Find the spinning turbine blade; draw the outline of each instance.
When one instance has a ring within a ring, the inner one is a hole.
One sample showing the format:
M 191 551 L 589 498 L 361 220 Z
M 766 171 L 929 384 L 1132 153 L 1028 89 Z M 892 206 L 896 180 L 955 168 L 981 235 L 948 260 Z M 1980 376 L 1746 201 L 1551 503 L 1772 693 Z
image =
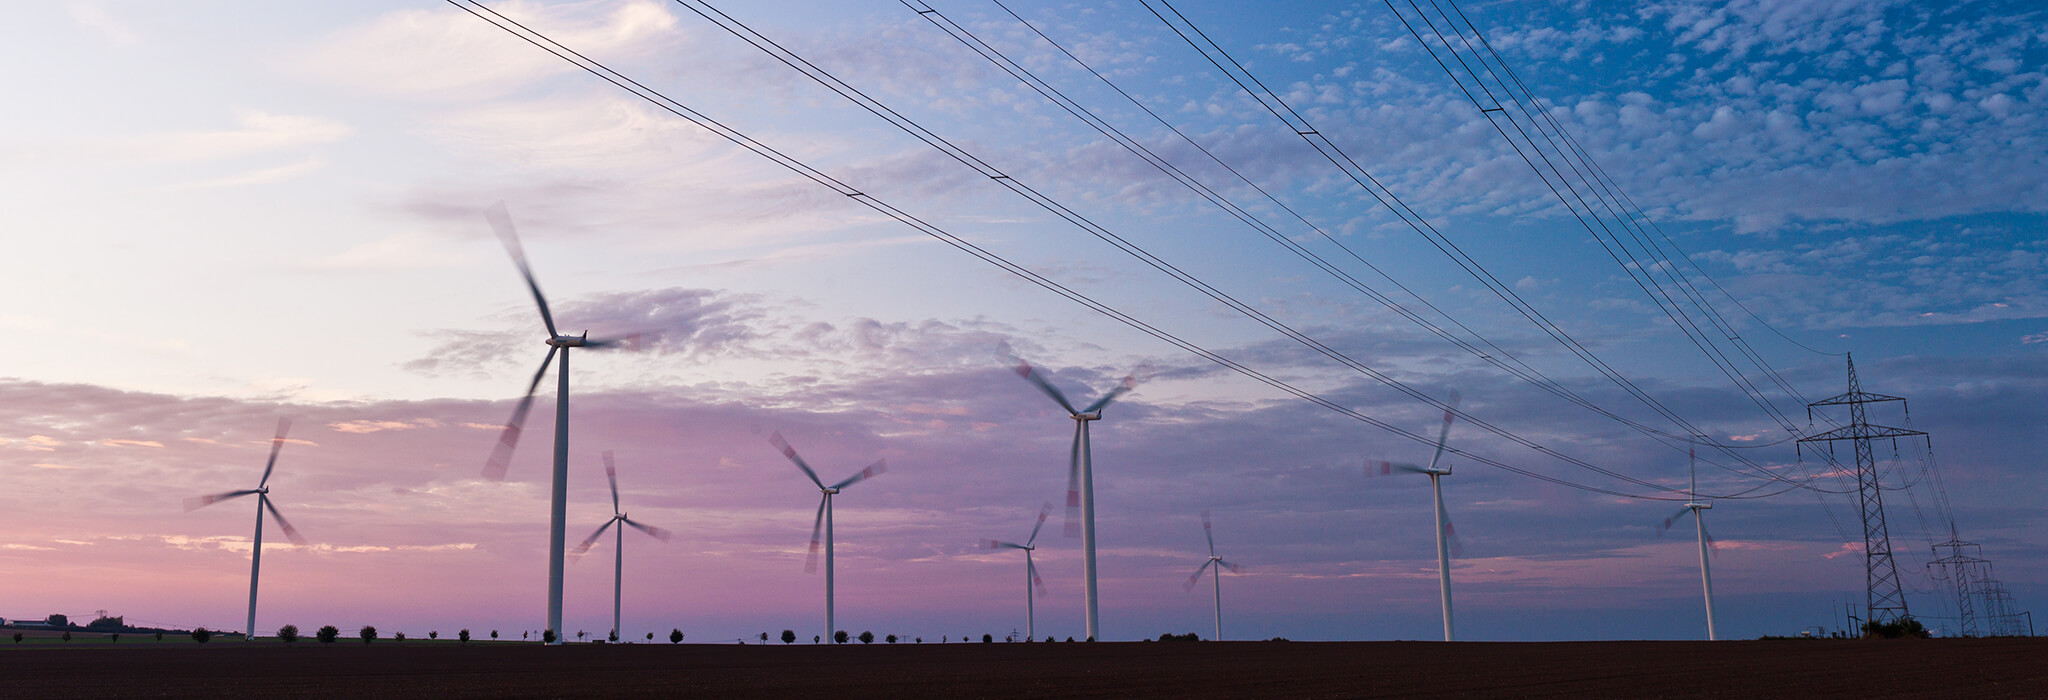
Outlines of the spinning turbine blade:
M 259 490 L 266 484 L 272 473 L 279 453 L 292 423 L 288 417 L 280 417 L 272 448 L 262 477 L 259 481 Z
M 544 297 L 530 268 L 504 203 L 501 201 L 493 204 L 485 210 L 484 214 L 512 258 L 529 287 L 534 297 L 550 337 L 559 335 Z
M 1688 507 L 1680 509 L 1676 512 L 1662 520 L 1657 532 L 1659 538 L 1684 516 L 1692 510 Z
M 596 541 L 613 525 L 618 521 L 618 517 L 608 521 L 585 540 L 578 544 L 572 551 L 571 556 L 578 559 L 593 546 Z
M 1021 362 L 1016 369 L 1017 373 L 1056 401 L 1060 406 L 1071 414 L 1077 413 L 1070 402 L 1055 388 L 1035 371 L 1032 365 L 1027 362 Z
M 1047 520 L 1052 509 L 1052 505 L 1048 502 L 1043 505 L 1038 515 L 1036 523 L 1030 536 L 1025 543 L 1027 547 L 1035 543 L 1035 540 Z
M 1718 542 L 1705 527 L 1702 519 L 1701 526 L 1702 535 L 1712 556 L 1718 556 Z
M 1454 418 L 1453 410 L 1447 409 L 1444 414 L 1443 422 L 1435 452 L 1427 469 L 1434 471 L 1444 452 L 1449 429 Z M 1453 390 L 1448 395 L 1447 405 L 1454 409 L 1460 404 L 1461 396 L 1457 391 Z
M 1118 387 L 1101 397 L 1085 409 L 1082 413 L 1095 413 L 1101 410 L 1118 397 L 1133 390 L 1136 385 L 1136 375 L 1127 375 Z
M 1010 543 L 1001 542 L 996 540 L 984 538 L 980 540 L 980 547 L 986 549 L 998 549 Z
M 1036 569 L 1034 562 L 1027 560 L 1027 569 L 1035 588 L 1037 597 L 1043 597 L 1047 595 L 1046 585 Z
M 259 501 L 277 523 L 288 539 L 298 546 L 304 546 L 308 543 L 298 532 L 277 510 L 266 496 L 262 496 Z
M 517 406 L 501 435 L 499 443 L 493 449 L 483 473 L 486 478 L 492 481 L 502 481 L 505 477 L 512 453 L 521 435 L 523 427 L 534 401 L 537 388 L 559 349 L 552 345 L 539 369 L 535 374 L 525 395 Z
M 1385 476 L 1397 473 L 1429 473 L 1424 467 L 1410 463 L 1396 463 L 1384 460 L 1368 461 L 1366 468 L 1366 477 Z
M 1439 491 L 1436 496 L 1439 509 L 1445 513 L 1443 529 L 1448 549 L 1452 558 L 1463 558 L 1463 547 L 1461 539 L 1457 535 L 1454 525 L 1448 510 L 1443 508 L 1443 503 Z
M 821 543 L 823 521 L 825 514 L 825 509 L 828 502 L 826 498 L 822 496 L 814 523 L 814 527 L 809 547 L 809 552 L 805 567 L 806 573 L 815 573 L 817 569 L 817 561 Z
M 188 512 L 219 502 L 259 492 L 254 490 L 237 490 L 227 492 L 188 498 L 184 502 L 184 509 Z
M 625 524 L 641 531 L 663 542 L 669 542 L 673 534 L 665 529 L 653 526 L 649 526 L 626 518 L 620 518 Z
M 1210 556 L 1214 557 L 1215 553 L 1213 536 L 1210 515 L 1209 511 L 1205 510 L 1201 513 L 1205 537 L 1207 540 Z
M 871 464 L 860 472 L 830 487 L 834 489 L 844 489 L 854 484 L 879 475 L 887 471 L 886 459 Z
M 1234 573 L 1239 573 L 1242 571 L 1242 567 L 1236 564 L 1218 559 L 1217 562 L 1220 566 Z
M 802 470 L 805 475 L 816 485 L 821 489 L 825 488 L 815 471 L 806 463 L 780 434 L 777 430 L 771 434 L 770 443 L 786 457 Z
M 1064 536 L 1071 538 L 1080 536 L 1081 505 L 1080 500 L 1080 466 L 1081 432 L 1084 428 L 1083 422 L 1077 421 L 1075 438 L 1070 453 L 1070 466 L 1066 505 L 1066 516 L 1063 531 Z
M 614 453 L 610 450 L 603 450 L 602 455 L 611 492 L 615 515 L 619 515 L 620 509 L 619 496 L 616 477 L 616 471 L 614 463 Z
M 1193 586 L 1197 583 L 1202 574 L 1209 569 L 1209 567 L 1216 563 L 1215 559 L 1204 562 L 1183 584 L 1184 591 L 1191 591 Z

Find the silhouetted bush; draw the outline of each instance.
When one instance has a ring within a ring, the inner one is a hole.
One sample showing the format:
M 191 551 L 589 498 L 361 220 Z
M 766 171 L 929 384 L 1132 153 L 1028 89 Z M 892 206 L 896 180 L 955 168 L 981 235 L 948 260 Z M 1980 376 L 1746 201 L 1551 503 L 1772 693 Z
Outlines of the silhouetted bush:
M 786 645 L 793 643 L 796 639 L 796 635 L 793 630 L 786 629 L 781 632 L 780 638 Z
M 982 635 L 982 643 L 991 643 L 994 641 L 992 635 L 986 633 Z
M 299 629 L 294 625 L 288 624 L 281 627 L 277 632 L 277 636 L 280 641 L 289 644 L 295 643 L 299 637 Z
M 359 630 L 359 637 L 366 646 L 371 643 L 378 637 L 378 632 L 375 627 L 366 625 Z
M 338 639 L 339 629 L 332 625 L 327 625 L 320 628 L 316 633 L 316 638 L 320 643 L 327 644 L 332 644 Z
M 543 642 L 547 644 L 553 644 L 557 638 L 556 632 L 552 629 L 548 629 L 543 631 Z
M 874 641 L 875 637 L 871 631 L 865 631 L 859 635 L 858 639 L 864 644 L 870 644 Z
M 845 644 L 849 641 L 849 636 L 847 632 L 843 630 L 835 632 L 833 636 L 836 644 Z
M 673 628 L 669 637 L 672 644 L 678 644 L 685 639 L 686 635 L 681 632 L 679 628 Z
M 886 643 L 891 644 L 897 643 L 898 639 L 897 635 L 891 634 L 888 634 L 885 639 Z
M 110 643 L 118 643 L 119 633 L 109 633 L 108 638 Z
M 395 632 L 393 638 L 395 642 L 401 642 L 406 639 L 406 635 L 402 632 Z
M 212 636 L 212 632 L 203 627 L 198 627 L 191 631 L 191 637 L 197 642 L 203 644 L 208 642 Z
M 1188 633 L 1184 635 L 1176 635 L 1169 633 L 1165 633 L 1160 636 L 1157 641 L 1163 642 L 1174 641 L 1200 641 L 1200 638 L 1194 633 Z
M 71 632 L 67 630 L 61 634 L 61 640 L 67 643 L 72 640 L 72 636 Z
M 458 631 L 458 641 L 466 644 L 471 638 L 470 629 L 464 628 Z
M 1866 622 L 1863 628 L 1865 638 L 1883 638 L 1887 639 L 1906 638 L 1926 638 L 1930 636 L 1924 625 L 1917 620 L 1910 617 L 1906 617 L 1887 623 L 1882 623 L 1875 621 Z
M 21 643 L 24 639 L 24 635 L 18 632 L 13 634 L 13 641 L 17 644 Z
M 438 640 L 438 630 L 430 630 L 429 635 L 429 640 Z

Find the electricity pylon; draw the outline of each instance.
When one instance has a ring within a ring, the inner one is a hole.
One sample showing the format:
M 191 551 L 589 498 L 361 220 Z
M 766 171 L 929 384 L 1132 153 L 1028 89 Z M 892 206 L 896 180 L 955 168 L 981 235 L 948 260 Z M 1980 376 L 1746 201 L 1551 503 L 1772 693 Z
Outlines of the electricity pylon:
M 1848 392 L 1807 405 L 1810 420 L 1815 407 L 1842 405 L 1849 406 L 1850 423 L 1834 430 L 1800 439 L 1798 443 L 1827 442 L 1831 460 L 1834 441 L 1849 440 L 1853 443 L 1864 536 L 1867 592 L 1866 597 L 1868 622 L 1883 624 L 1910 618 L 1891 549 L 1881 495 L 1882 491 L 1870 443 L 1875 439 L 1891 438 L 1895 452 L 1898 437 L 1928 435 L 1921 431 L 1873 425 L 1867 422 L 1865 404 L 1897 401 L 1908 414 L 1904 398 L 1863 392 L 1860 385 L 1851 355 L 1848 360 Z

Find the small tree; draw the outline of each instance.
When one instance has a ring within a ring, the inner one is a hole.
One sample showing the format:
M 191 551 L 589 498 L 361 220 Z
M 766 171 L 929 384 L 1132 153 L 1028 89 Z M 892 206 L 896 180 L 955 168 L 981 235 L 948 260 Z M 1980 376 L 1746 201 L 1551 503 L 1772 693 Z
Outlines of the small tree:
M 394 642 L 401 642 L 406 639 L 406 635 L 402 631 L 394 633 Z
M 164 633 L 161 631 L 157 631 L 154 635 L 156 641 L 160 643 L 163 639 Z
M 845 644 L 848 642 L 849 636 L 847 632 L 843 630 L 839 630 L 834 633 L 833 637 L 836 644 Z
M 18 632 L 13 634 L 13 641 L 17 644 L 21 643 L 24 639 L 24 635 Z
M 108 638 L 110 643 L 118 643 L 119 633 L 109 633 Z
M 646 641 L 650 643 L 654 640 L 654 633 L 649 631 L 646 635 Z
M 492 630 L 490 633 L 490 637 L 495 640 L 499 638 L 499 632 L 496 630 Z
M 64 642 L 68 642 L 72 640 L 72 633 L 68 630 L 62 633 L 61 638 Z
M 295 643 L 299 637 L 299 630 L 295 625 L 287 624 L 280 628 L 277 632 L 277 636 L 279 640 L 287 644 Z
M 366 646 L 371 643 L 377 638 L 378 632 L 374 626 L 365 625 L 359 631 L 359 637 Z
M 764 631 L 758 635 L 758 639 L 765 644 L 769 639 L 769 633 Z
M 982 643 L 993 643 L 993 638 L 991 634 L 987 634 L 985 633 L 982 637 Z
M 817 644 L 821 642 L 820 638 L 818 635 L 814 635 L 814 644 Z
M 612 643 L 617 643 L 620 638 L 618 631 L 615 629 L 610 631 L 608 638 L 608 641 Z
M 543 642 L 546 644 L 553 644 L 557 638 L 556 632 L 551 629 L 543 630 Z
M 458 635 L 459 642 L 466 644 L 471 638 L 470 629 L 464 628 L 459 630 Z M 496 637 L 495 632 L 493 632 L 493 637 Z
M 671 631 L 669 638 L 672 644 L 679 644 L 686 636 L 677 628 L 676 628 Z
M 796 635 L 793 630 L 786 629 L 782 631 L 780 638 L 787 645 L 793 643 L 796 639 Z
M 891 644 L 897 643 L 898 639 L 897 635 L 891 634 L 888 634 L 885 639 L 886 643 Z
M 429 635 L 429 640 L 438 640 L 438 630 L 430 630 Z
M 192 630 L 191 635 L 196 642 L 203 644 L 209 641 L 212 636 L 212 632 L 203 627 L 199 627 Z
M 576 636 L 580 640 L 578 641 L 583 641 L 587 636 L 587 631 L 579 630 Z
M 921 636 L 914 638 L 914 643 L 921 644 L 922 640 Z
M 320 628 L 316 633 L 316 640 L 323 644 L 333 644 L 338 638 L 339 632 L 338 628 L 332 625 L 327 625 Z
M 875 640 L 875 635 L 870 631 L 865 631 L 859 635 L 858 639 L 864 644 L 870 644 Z

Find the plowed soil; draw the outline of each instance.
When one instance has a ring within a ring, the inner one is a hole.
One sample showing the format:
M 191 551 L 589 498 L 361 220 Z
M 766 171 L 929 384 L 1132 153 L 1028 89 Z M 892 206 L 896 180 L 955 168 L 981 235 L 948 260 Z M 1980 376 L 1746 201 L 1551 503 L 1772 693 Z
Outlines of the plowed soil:
M 1415 643 L 1196 642 L 809 646 L 581 645 L 547 648 L 535 645 L 426 643 L 231 644 L 0 649 L 0 695 L 17 698 L 96 697 L 693 697 L 697 698 L 1010 697 L 1509 698 L 1762 698 L 1865 697 L 2048 698 L 2048 639 L 1968 640 L 1512 643 Z

